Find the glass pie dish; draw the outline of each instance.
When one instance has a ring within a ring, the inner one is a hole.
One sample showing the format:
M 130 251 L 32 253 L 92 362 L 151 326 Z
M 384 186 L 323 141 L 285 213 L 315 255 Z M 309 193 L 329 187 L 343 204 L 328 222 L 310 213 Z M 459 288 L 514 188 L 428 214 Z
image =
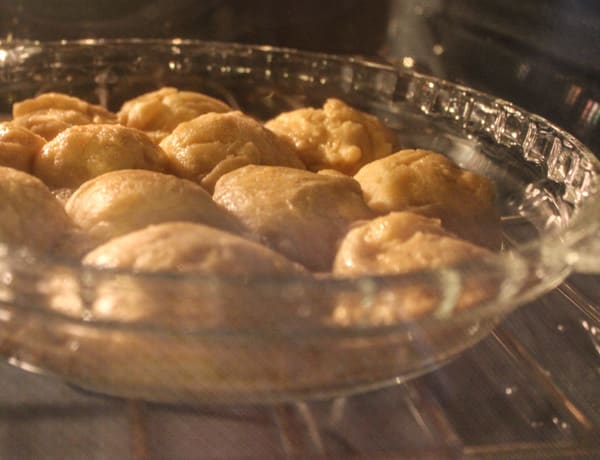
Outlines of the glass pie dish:
M 598 233 L 600 225 L 600 165 L 594 155 L 568 133 L 507 102 L 461 86 L 356 57 L 324 55 L 269 47 L 180 40 L 88 40 L 56 43 L 14 42 L 0 44 L 0 111 L 8 117 L 13 103 L 49 91 L 69 93 L 116 111 L 126 99 L 166 85 L 210 94 L 263 121 L 292 108 L 320 105 L 333 96 L 381 118 L 396 134 L 402 147 L 428 149 L 444 153 L 464 167 L 489 177 L 495 183 L 504 236 L 502 250 L 490 257 L 435 270 L 424 270 L 407 274 L 353 277 L 217 276 L 172 273 L 148 274 L 85 267 L 56 258 L 35 256 L 23 248 L 0 246 L 0 352 L 11 364 L 57 376 L 84 388 L 118 396 L 169 402 L 262 403 L 345 394 L 396 383 L 439 367 L 487 335 L 512 310 L 556 286 L 573 271 L 600 272 Z M 421 295 L 428 297 L 428 309 L 421 315 L 383 323 L 369 312 L 407 308 Z M 147 304 L 156 314 L 140 317 L 126 313 Z M 119 307 L 113 315 L 100 314 L 106 298 Z M 359 312 L 354 321 L 338 322 L 340 310 Z M 461 300 L 477 291 L 466 309 Z

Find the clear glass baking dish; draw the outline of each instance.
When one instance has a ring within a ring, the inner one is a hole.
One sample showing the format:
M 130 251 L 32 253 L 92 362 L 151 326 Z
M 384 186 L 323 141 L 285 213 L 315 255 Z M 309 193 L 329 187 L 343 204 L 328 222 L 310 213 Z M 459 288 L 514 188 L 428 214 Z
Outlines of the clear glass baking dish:
M 48 91 L 62 91 L 117 110 L 124 100 L 165 85 L 208 93 L 264 121 L 279 112 L 305 106 L 320 106 L 327 97 L 337 97 L 358 108 L 377 115 L 396 131 L 401 147 L 431 149 L 446 154 L 465 167 L 490 177 L 497 187 L 497 205 L 502 215 L 504 240 L 502 251 L 486 260 L 411 274 L 340 279 L 325 275 L 311 278 L 224 277 L 174 274 L 153 275 L 94 269 L 55 259 L 32 256 L 26 249 L 0 246 L 0 352 L 12 365 L 57 376 L 82 387 L 119 396 L 171 402 L 259 403 L 345 394 L 400 382 L 440 366 L 488 334 L 513 309 L 555 287 L 572 271 L 600 271 L 598 233 L 600 222 L 599 163 L 593 154 L 568 133 L 509 103 L 458 85 L 355 57 L 327 55 L 268 47 L 181 40 L 87 40 L 51 43 L 25 42 L 0 43 L 0 112 L 9 116 L 12 103 Z M 382 324 L 373 313 L 381 309 L 409 309 L 417 294 L 426 293 L 429 305 L 425 314 Z M 360 320 L 342 324 L 334 320 L 340 308 L 358 310 Z M 119 308 L 102 308 L 107 299 Z M 136 313 L 142 308 L 152 313 L 140 316 Z

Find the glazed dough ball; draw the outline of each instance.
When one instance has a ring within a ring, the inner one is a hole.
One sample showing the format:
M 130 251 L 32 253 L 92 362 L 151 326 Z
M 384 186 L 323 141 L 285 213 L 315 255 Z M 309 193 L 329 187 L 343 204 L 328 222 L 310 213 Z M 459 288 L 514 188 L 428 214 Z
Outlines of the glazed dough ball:
M 242 231 L 241 223 L 213 201 L 210 195 L 196 183 L 170 175 L 144 170 L 120 170 L 101 175 L 83 184 L 67 201 L 66 210 L 74 222 L 98 244 L 113 238 L 150 225 L 170 221 L 182 221 L 197 222 L 238 233 Z
M 110 171 L 125 169 L 145 169 L 157 171 L 165 171 L 167 167 L 167 161 L 165 153 L 141 131 L 119 125 L 88 124 L 90 125 L 74 126 L 65 130 L 45 145 L 34 162 L 33 173 L 40 178 L 51 188 L 75 188 L 90 179 Z
M 25 172 L 31 172 L 34 157 L 38 155 L 46 140 L 25 128 L 9 122 L 2 122 L 0 125 L 0 166 L 5 166 L 21 170 Z
M 124 125 L 145 131 L 155 142 L 159 142 L 181 123 L 207 113 L 214 112 L 222 113 L 232 110 L 228 105 L 221 101 L 201 93 L 189 91 L 183 91 L 170 87 L 165 87 L 158 90 L 141 95 L 124 103 L 118 114 L 118 121 Z
M 333 274 L 340 276 L 387 275 L 414 272 L 419 270 L 438 269 L 462 262 L 479 260 L 491 254 L 488 250 L 458 238 L 445 231 L 438 220 L 407 212 L 394 212 L 365 223 L 350 230 L 341 243 L 335 259 Z M 455 308 L 466 308 L 495 296 L 498 283 L 490 283 L 481 268 L 473 265 L 477 270 L 462 270 L 462 280 L 453 282 L 437 279 L 440 284 L 439 289 L 431 278 L 418 276 L 404 281 L 396 280 L 381 287 L 362 292 L 358 290 L 340 295 L 332 317 L 332 323 L 344 325 L 389 325 L 418 317 L 443 306 L 449 310 L 447 315 Z M 444 283 L 449 290 L 444 293 Z
M 440 268 L 464 260 L 486 255 L 490 252 L 483 248 L 457 238 L 443 229 L 439 220 L 426 217 L 409 212 L 394 212 L 365 223 L 350 230 L 341 243 L 335 259 L 333 273 L 342 275 L 385 274 L 403 273 L 415 270 Z
M 212 191 L 217 180 L 225 173 L 249 164 L 273 165 L 304 169 L 294 150 L 256 120 L 239 112 L 231 112 L 223 114 L 206 114 L 187 122 L 182 123 L 168 136 L 160 144 L 169 157 L 172 170 L 178 175 L 198 182 L 208 190 Z
M 83 260 L 84 264 L 107 268 L 126 268 L 138 272 L 193 272 L 211 274 L 245 275 L 252 274 L 305 274 L 306 272 L 301 266 L 290 261 L 281 255 L 259 244 L 224 231 L 200 224 L 184 222 L 169 222 L 151 226 L 113 239 L 86 255 Z
M 34 98 L 24 100 L 13 105 L 13 113 L 14 123 L 29 129 L 47 140 L 51 140 L 60 132 L 72 126 L 96 123 L 116 123 L 116 115 L 99 105 L 91 104 L 83 100 L 66 94 L 49 92 L 40 95 Z
M 44 184 L 38 179 L 26 173 L 7 167 L 0 167 L 0 242 L 12 245 L 25 245 L 35 251 L 47 251 L 53 249 L 59 240 L 71 226 L 69 218 L 60 204 Z
M 338 177 L 314 173 L 297 169 L 281 167 L 249 165 L 226 174 L 217 182 L 213 199 L 237 217 L 266 244 L 277 251 L 315 271 L 326 271 L 330 269 L 337 243 L 352 222 L 372 217 L 372 213 L 364 202 L 360 188 L 356 182 L 348 176 Z
M 337 99 L 327 99 L 322 109 L 304 108 L 281 114 L 266 123 L 266 127 L 294 144 L 301 159 L 311 171 L 330 168 L 352 175 L 362 166 L 371 161 L 389 155 L 392 151 L 395 136 L 378 118 L 355 109 Z
M 495 206 L 495 192 L 492 183 L 486 178 L 461 168 L 448 158 L 440 154 L 425 150 L 402 150 L 396 153 L 366 165 L 354 176 L 361 186 L 367 203 L 372 209 L 381 214 L 397 211 L 409 210 L 432 217 L 440 218 L 445 228 L 461 237 L 480 245 L 495 249 L 500 246 L 501 238 L 500 218 Z

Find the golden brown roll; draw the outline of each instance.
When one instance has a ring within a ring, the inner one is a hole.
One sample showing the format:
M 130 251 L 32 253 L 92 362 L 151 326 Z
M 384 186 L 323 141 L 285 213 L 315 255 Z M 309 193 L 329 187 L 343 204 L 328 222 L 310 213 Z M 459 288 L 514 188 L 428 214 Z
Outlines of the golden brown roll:
M 67 201 L 66 210 L 76 224 L 98 244 L 118 236 L 140 229 L 149 225 L 172 221 L 182 221 L 197 222 L 229 231 L 240 233 L 243 228 L 240 222 L 212 200 L 211 196 L 200 186 L 193 182 L 170 175 L 146 170 L 120 170 L 104 174 L 84 183 Z
M 181 91 L 172 87 L 164 87 L 158 90 L 146 93 L 125 102 L 118 113 L 119 122 L 124 125 L 145 131 L 155 142 L 159 142 L 181 123 L 206 113 L 215 112 L 220 113 L 232 110 L 228 105 L 221 101 L 201 93 L 190 91 Z
M 91 104 L 79 98 L 60 93 L 48 92 L 35 97 L 18 102 L 13 105 L 13 113 L 14 123 L 29 129 L 47 140 L 53 139 L 57 134 L 71 126 L 95 123 L 113 123 L 117 122 L 116 115 L 99 105 Z
M 50 251 L 71 227 L 71 221 L 60 204 L 45 185 L 37 178 L 16 169 L 0 166 L 0 243 L 12 245 L 24 245 L 35 251 Z
M 212 192 L 214 185 L 223 174 L 249 164 L 273 165 L 304 169 L 304 165 L 298 158 L 294 150 L 256 120 L 238 111 L 221 114 L 213 113 L 200 116 L 187 122 L 182 123 L 168 136 L 160 144 L 169 157 L 171 168 L 177 175 L 198 182 L 209 191 Z
M 266 244 L 277 251 L 315 271 L 330 271 L 337 243 L 352 222 L 372 217 L 372 213 L 364 202 L 358 183 L 348 176 L 332 176 L 295 169 L 282 167 L 249 165 L 226 174 L 217 182 L 213 198 L 237 217 Z
M 158 171 L 166 171 L 167 161 L 165 153 L 141 131 L 115 124 L 89 124 L 67 128 L 44 146 L 34 161 L 33 173 L 44 181 L 50 188 L 76 188 L 87 180 L 111 171 L 125 169 L 144 169 Z
M 480 245 L 495 249 L 500 246 L 501 238 L 500 218 L 495 206 L 495 191 L 493 185 L 489 179 L 461 168 L 448 158 L 440 154 L 425 150 L 402 150 L 396 153 L 368 164 L 361 168 L 354 177 L 361 184 L 367 204 L 375 211 L 381 214 L 397 211 L 411 210 L 427 216 L 440 218 L 445 228 L 461 237 Z
M 0 125 L 0 166 L 5 166 L 14 168 L 29 173 L 31 172 L 33 161 L 40 151 L 46 142 L 44 138 L 21 126 L 8 122 L 2 122 Z
M 281 114 L 266 123 L 266 127 L 295 145 L 301 159 L 309 170 L 334 169 L 350 175 L 354 174 L 359 168 L 369 162 L 393 153 L 394 134 L 375 116 L 357 110 L 337 99 L 327 99 L 322 109 L 304 108 Z

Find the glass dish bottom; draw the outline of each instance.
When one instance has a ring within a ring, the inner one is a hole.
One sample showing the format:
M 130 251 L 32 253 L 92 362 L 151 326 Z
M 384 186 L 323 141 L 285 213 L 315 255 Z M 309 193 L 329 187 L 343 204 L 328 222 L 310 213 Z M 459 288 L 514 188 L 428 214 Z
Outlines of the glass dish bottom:
M 0 329 L 0 351 L 13 364 L 30 370 L 34 369 L 66 378 L 70 382 L 86 389 L 117 396 L 164 402 L 249 404 L 325 398 L 362 392 L 404 381 L 430 371 L 446 363 L 487 335 L 501 319 L 447 321 L 434 330 L 430 329 L 420 334 L 416 328 L 411 334 L 392 332 L 371 337 L 306 337 L 300 340 L 265 338 L 252 336 L 196 338 L 172 337 L 167 335 L 126 331 L 104 333 L 96 328 L 79 325 L 51 324 L 32 319 L 17 327 L 13 324 L 9 331 Z

